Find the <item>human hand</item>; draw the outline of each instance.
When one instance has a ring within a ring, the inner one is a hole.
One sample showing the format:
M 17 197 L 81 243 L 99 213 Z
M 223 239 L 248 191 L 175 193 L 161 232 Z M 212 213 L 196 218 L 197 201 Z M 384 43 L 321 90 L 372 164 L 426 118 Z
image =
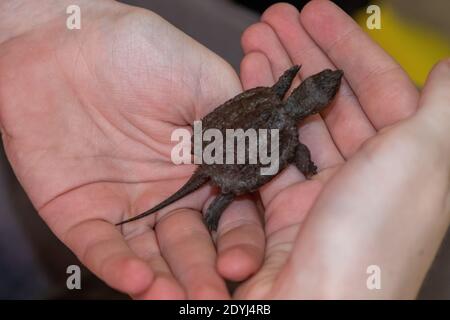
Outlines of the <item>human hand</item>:
M 66 8 L 71 1 L 7 1 L 2 3 L 0 29 L 11 33 L 2 35 L 0 49 L 0 120 L 3 142 L 14 171 L 41 216 L 53 231 L 78 257 L 93 272 L 111 286 L 137 298 L 229 298 L 223 278 L 241 280 L 256 271 L 262 260 L 264 249 L 264 235 L 255 206 L 250 198 L 243 198 L 232 205 L 233 210 L 223 216 L 217 238 L 217 254 L 200 213 L 213 197 L 213 189 L 206 187 L 146 219 L 125 225 L 120 230 L 114 224 L 148 209 L 168 196 L 187 180 L 195 167 L 187 165 L 175 166 L 170 160 L 172 146 L 171 133 L 175 128 L 186 127 L 224 101 L 241 91 L 239 79 L 227 63 L 153 13 L 110 1 L 78 1 L 82 15 L 81 30 L 69 30 L 65 28 Z
M 246 55 L 241 66 L 241 77 L 245 88 L 261 85 L 271 85 L 281 72 L 293 64 L 302 64 L 301 75 L 302 79 L 325 68 L 343 69 L 345 78 L 333 106 L 320 115 L 309 118 L 300 129 L 300 139 L 312 150 L 312 157 L 319 168 L 319 175 L 308 181 L 294 168 L 289 168 L 260 190 L 261 198 L 265 208 L 266 250 L 264 264 L 260 271 L 236 290 L 235 298 L 413 298 L 417 293 L 450 222 L 449 172 L 450 158 L 449 128 L 450 114 L 450 61 L 442 62 L 432 73 L 419 103 L 419 93 L 402 69 L 357 26 L 355 22 L 330 1 L 317 0 L 309 3 L 300 14 L 294 7 L 286 4 L 276 4 L 265 12 L 260 23 L 250 27 L 243 36 L 242 43 Z M 367 269 L 371 264 L 381 267 L 382 290 L 370 290 L 366 287 Z

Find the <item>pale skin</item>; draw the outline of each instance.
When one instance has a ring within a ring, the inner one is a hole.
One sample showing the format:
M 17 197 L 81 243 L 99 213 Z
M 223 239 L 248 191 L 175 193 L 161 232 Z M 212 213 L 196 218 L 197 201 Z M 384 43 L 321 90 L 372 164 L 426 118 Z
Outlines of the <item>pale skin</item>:
M 268 8 L 259 23 L 247 29 L 242 39 L 245 56 L 241 66 L 241 81 L 227 63 L 152 13 L 109 1 L 79 2 L 88 8 L 81 31 L 68 31 L 65 27 L 65 7 L 54 6 L 65 1 L 41 1 L 37 10 L 33 1 L 5 1 L 0 6 L 2 16 L 16 5 L 14 19 L 0 19 L 0 98 L 0 126 L 5 149 L 16 174 L 39 213 L 55 234 L 98 276 L 111 286 L 136 298 L 230 298 L 223 279 L 245 280 L 234 293 L 235 298 L 414 298 L 449 225 L 450 129 L 450 61 L 443 61 L 434 69 L 421 96 L 401 68 L 360 30 L 351 19 L 329 1 L 313 1 L 300 13 L 290 5 L 280 4 Z M 200 215 L 214 197 L 214 190 L 206 187 L 166 208 L 155 216 L 117 228 L 114 223 L 143 211 L 165 198 L 185 182 L 194 166 L 175 166 L 170 161 L 170 133 L 177 127 L 185 127 L 243 89 L 270 84 L 291 64 L 302 64 L 302 78 L 328 67 L 343 69 L 346 79 L 332 108 L 307 120 L 300 128 L 301 140 L 310 148 L 320 173 L 308 181 L 294 168 L 288 168 L 259 192 L 264 213 L 259 212 L 253 198 L 247 197 L 233 203 L 224 213 L 215 238 L 217 252 Z M 366 268 L 374 263 L 382 269 L 382 290 L 368 290 L 366 286 Z M 20 20 L 28 12 L 34 12 L 33 18 Z

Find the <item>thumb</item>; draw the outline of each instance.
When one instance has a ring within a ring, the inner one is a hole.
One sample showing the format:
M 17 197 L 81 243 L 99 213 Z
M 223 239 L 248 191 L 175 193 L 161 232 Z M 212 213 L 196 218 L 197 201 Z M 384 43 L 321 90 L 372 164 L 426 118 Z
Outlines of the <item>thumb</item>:
M 422 91 L 419 103 L 419 110 L 416 119 L 424 130 L 427 130 L 432 136 L 433 141 L 437 142 L 446 152 L 450 160 L 450 140 L 448 139 L 450 135 L 450 59 L 445 59 L 435 65 L 429 75 L 425 85 Z
M 445 59 L 434 66 L 430 73 L 420 96 L 418 113 L 413 117 L 408 122 L 413 131 L 418 133 L 425 140 L 425 144 L 433 150 L 439 153 L 439 160 L 450 169 L 450 143 L 449 139 L 450 135 L 450 59 Z
M 450 57 L 436 64 L 428 76 L 425 86 L 422 91 L 420 102 L 421 106 L 428 108 L 432 108 L 433 112 L 446 114 L 446 116 L 450 118 Z

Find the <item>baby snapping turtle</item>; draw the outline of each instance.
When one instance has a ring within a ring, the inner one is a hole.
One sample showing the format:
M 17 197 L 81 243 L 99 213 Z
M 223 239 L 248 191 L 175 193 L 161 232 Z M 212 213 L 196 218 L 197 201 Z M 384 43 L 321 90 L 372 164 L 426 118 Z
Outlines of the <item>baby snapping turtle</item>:
M 191 193 L 210 180 L 215 185 L 219 187 L 220 192 L 207 209 L 205 216 L 205 222 L 210 230 L 216 230 L 221 214 L 236 196 L 256 191 L 260 187 L 272 179 L 275 175 L 292 162 L 307 178 L 315 174 L 317 169 L 311 159 L 309 149 L 299 141 L 297 126 L 298 121 L 323 110 L 331 101 L 337 92 L 343 75 L 342 70 L 332 71 L 328 69 L 307 78 L 299 85 L 284 102 L 283 98 L 300 68 L 299 66 L 293 66 L 284 73 L 272 87 L 259 87 L 248 90 L 240 94 L 221 105 L 202 119 L 202 130 L 213 128 L 219 129 L 225 135 L 226 129 L 269 129 L 267 134 L 270 138 L 271 129 L 278 129 L 279 160 L 278 169 L 273 175 L 261 175 L 262 164 L 258 161 L 255 165 L 247 162 L 243 164 L 208 164 L 204 163 L 200 165 L 185 185 L 171 196 L 154 207 L 143 213 L 117 224 L 119 225 L 142 218 L 155 212 Z M 249 147 L 246 143 L 246 156 L 249 151 Z

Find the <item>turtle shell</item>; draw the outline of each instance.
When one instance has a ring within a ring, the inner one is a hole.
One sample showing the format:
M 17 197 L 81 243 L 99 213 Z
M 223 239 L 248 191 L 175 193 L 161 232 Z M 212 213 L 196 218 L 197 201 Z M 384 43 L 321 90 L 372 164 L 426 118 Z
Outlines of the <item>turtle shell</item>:
M 271 143 L 271 129 L 279 129 L 279 168 L 281 169 L 287 164 L 287 160 L 293 154 L 295 146 L 298 142 L 296 127 L 293 122 L 282 110 L 282 101 L 272 88 L 266 87 L 258 87 L 244 92 L 222 104 L 202 119 L 202 129 L 203 133 L 208 129 L 217 129 L 221 131 L 223 139 L 223 157 L 222 163 L 202 163 L 202 170 L 210 176 L 213 183 L 219 186 L 224 193 L 231 192 L 235 194 L 242 194 L 256 190 L 271 179 L 279 170 L 272 175 L 261 176 L 260 171 L 262 167 L 269 167 L 267 163 L 263 164 L 259 162 L 259 154 L 257 163 L 250 163 L 250 154 L 248 141 L 244 141 L 245 145 L 245 164 L 236 163 L 238 141 L 234 140 L 234 164 L 226 164 L 226 140 L 227 134 L 226 129 L 255 129 L 258 135 L 259 129 L 267 129 L 267 152 L 270 157 Z M 212 142 L 203 140 L 203 151 Z

